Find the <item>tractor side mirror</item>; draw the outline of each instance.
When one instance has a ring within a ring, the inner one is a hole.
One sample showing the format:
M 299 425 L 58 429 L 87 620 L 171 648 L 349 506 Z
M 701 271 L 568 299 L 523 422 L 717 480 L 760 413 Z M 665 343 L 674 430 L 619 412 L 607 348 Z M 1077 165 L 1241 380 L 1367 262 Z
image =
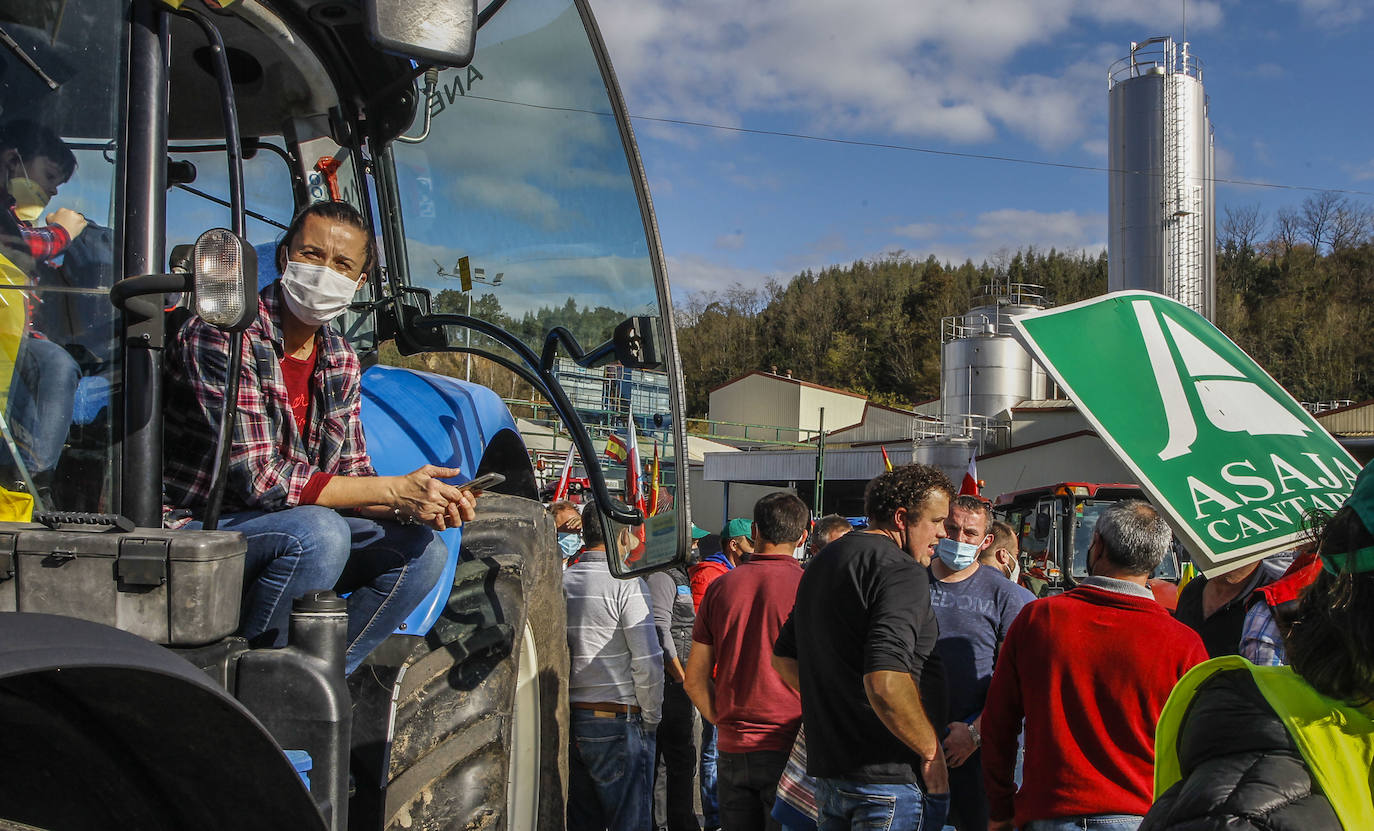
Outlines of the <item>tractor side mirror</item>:
M 1045 512 L 1036 513 L 1034 524 L 1034 536 L 1039 539 L 1043 539 L 1049 535 L 1051 527 L 1051 518 L 1049 514 Z
M 427 64 L 452 67 L 465 67 L 471 62 L 474 54 L 477 25 L 477 0 L 365 0 L 366 27 L 369 40 L 381 50 Z
M 661 340 L 658 327 L 658 319 L 651 316 L 638 316 L 626 319 L 615 328 L 612 337 L 616 358 L 619 363 L 626 367 L 638 369 L 656 369 L 662 365 Z

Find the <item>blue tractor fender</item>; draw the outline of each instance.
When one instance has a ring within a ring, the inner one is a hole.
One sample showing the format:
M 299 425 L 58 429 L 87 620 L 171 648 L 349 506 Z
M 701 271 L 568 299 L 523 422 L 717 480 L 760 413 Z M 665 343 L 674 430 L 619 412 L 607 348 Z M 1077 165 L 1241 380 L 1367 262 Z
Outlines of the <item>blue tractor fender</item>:
M 361 416 L 370 458 L 379 475 L 403 475 L 428 464 L 459 469 L 462 474 L 447 481 L 458 485 L 486 472 L 502 473 L 508 480 L 493 491 L 531 498 L 537 497 L 533 469 L 513 417 L 503 401 L 487 387 L 447 376 L 378 365 L 365 370 L 361 388 Z M 439 581 L 397 631 L 414 635 L 426 634 L 439 616 L 448 599 L 461 546 L 462 529 L 450 529 L 440 533 L 448 547 L 448 559 Z

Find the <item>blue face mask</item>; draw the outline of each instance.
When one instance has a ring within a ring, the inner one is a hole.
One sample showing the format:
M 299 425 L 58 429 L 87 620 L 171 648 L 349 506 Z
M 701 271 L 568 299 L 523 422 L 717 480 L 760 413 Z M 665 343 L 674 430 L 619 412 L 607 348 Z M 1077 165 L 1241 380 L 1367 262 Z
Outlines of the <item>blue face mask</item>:
M 955 571 L 960 571 L 969 566 L 975 561 L 979 549 L 976 544 L 960 542 L 952 538 L 947 537 L 939 540 L 936 546 L 936 553 L 947 566 Z
M 562 552 L 562 558 L 566 560 L 576 555 L 582 547 L 582 541 L 579 533 L 572 532 L 561 532 L 557 534 L 559 546 Z

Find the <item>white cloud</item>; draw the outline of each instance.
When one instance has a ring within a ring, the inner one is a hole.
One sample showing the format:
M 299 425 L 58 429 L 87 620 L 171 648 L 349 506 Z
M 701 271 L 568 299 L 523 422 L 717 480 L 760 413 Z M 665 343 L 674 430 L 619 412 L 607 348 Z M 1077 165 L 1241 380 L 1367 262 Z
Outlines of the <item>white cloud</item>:
M 1323 27 L 1345 26 L 1362 20 L 1370 9 L 1369 0 L 1288 0 L 1298 6 L 1300 13 L 1313 23 Z
M 1013 252 L 1033 246 L 1042 253 L 1052 248 L 1062 252 L 1085 251 L 1095 253 L 1106 248 L 1107 217 L 1101 214 L 1070 211 L 1048 212 L 1019 209 L 1000 209 L 979 214 L 969 223 L 918 223 L 893 229 L 898 236 L 921 240 L 916 246 L 895 243 L 884 246 L 876 256 L 888 256 L 900 251 L 903 255 L 919 259 L 934 256 L 938 261 L 960 264 L 968 260 L 978 263 L 996 261 L 1000 255 L 1005 260 Z
M 987 253 L 1002 247 L 1017 249 L 1032 245 L 1041 250 L 1052 248 L 1063 250 L 1097 249 L 1105 247 L 1106 215 L 1070 211 L 1050 212 L 1016 209 L 1000 209 L 980 214 L 968 232 L 971 237 L 984 243 Z
M 942 226 L 937 223 L 912 223 L 891 229 L 893 233 L 902 237 L 921 240 L 933 238 L 942 231 Z
M 1374 179 L 1374 158 L 1362 164 L 1356 164 L 1348 165 L 1346 169 L 1352 177 L 1357 181 L 1365 181 Z
M 745 244 L 745 237 L 744 233 L 740 231 L 722 235 L 716 238 L 715 243 L 715 247 L 719 249 L 732 251 L 742 249 Z
M 720 291 L 737 284 L 750 288 L 762 286 L 771 275 L 762 271 L 735 267 L 716 262 L 702 256 L 691 255 L 684 257 L 668 257 L 667 270 L 675 304 L 684 301 L 689 295 L 704 291 Z
M 633 112 L 736 124 L 755 112 L 801 116 L 805 128 L 850 135 L 878 132 L 947 141 L 986 142 L 1007 131 L 1045 147 L 1060 147 L 1079 139 L 1100 107 L 1105 66 L 1127 49 L 1127 44 L 1085 47 L 1083 61 L 1069 65 L 1044 65 L 1037 50 L 1079 23 L 1133 24 L 1146 31 L 1176 26 L 1178 11 L 1173 5 L 1132 0 L 967 0 L 957 3 L 892 3 L 888 0 L 852 0 L 840 15 L 830 0 L 763 0 L 744 4 L 715 0 L 681 3 L 670 0 L 606 0 L 598 8 L 598 16 Z M 1204 0 L 1189 5 L 1189 27 L 1200 31 L 1218 26 L 1222 16 L 1220 0 Z

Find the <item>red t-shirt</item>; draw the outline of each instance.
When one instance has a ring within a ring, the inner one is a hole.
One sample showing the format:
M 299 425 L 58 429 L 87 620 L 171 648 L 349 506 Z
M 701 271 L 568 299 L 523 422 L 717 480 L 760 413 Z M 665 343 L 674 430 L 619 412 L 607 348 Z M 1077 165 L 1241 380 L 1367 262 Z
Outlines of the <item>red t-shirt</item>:
M 1153 800 L 1154 734 L 1160 712 L 1180 676 L 1209 656 L 1197 633 L 1171 616 L 1155 600 L 1093 586 L 1081 586 L 1063 594 L 1028 603 L 1010 627 L 995 668 L 981 724 L 983 763 L 991 819 L 1014 819 L 1017 828 L 1035 820 L 1098 814 L 1146 814 Z M 1025 721 L 1025 762 L 1022 788 L 1016 792 L 1012 778 L 1022 717 Z
M 719 749 L 729 754 L 765 750 L 789 751 L 801 722 L 800 696 L 787 685 L 771 666 L 774 640 L 792 610 L 803 570 L 791 555 L 754 555 L 746 562 L 717 578 L 707 587 L 694 624 L 692 640 L 712 647 L 715 665 L 714 703 L 717 717 Z
M 280 363 L 283 379 L 296 428 L 303 441 L 307 427 L 310 408 L 310 385 L 316 362 L 317 352 L 304 359 L 284 355 Z M 304 505 L 316 503 L 320 492 L 333 475 L 318 471 L 311 478 L 303 489 L 300 504 Z

